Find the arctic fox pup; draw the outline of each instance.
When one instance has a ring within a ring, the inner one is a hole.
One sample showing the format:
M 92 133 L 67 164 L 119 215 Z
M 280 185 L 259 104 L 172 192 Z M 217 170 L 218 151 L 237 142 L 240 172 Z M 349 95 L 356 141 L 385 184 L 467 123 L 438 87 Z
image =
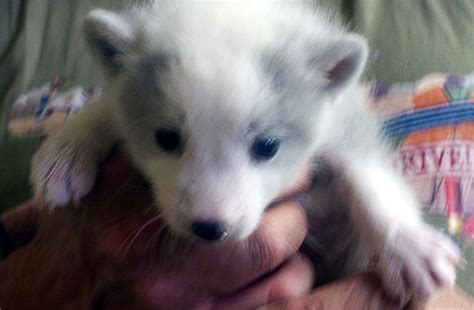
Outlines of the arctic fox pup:
M 156 191 L 163 217 L 171 229 L 185 237 L 196 237 L 209 241 L 245 239 L 255 230 L 266 207 L 310 165 L 315 176 L 323 169 L 331 172 L 329 183 L 315 188 L 301 201 L 306 205 L 312 226 L 312 210 L 326 208 L 328 215 L 334 208 L 348 215 L 350 231 L 345 236 L 351 240 L 347 246 L 344 273 L 367 269 L 376 256 L 376 268 L 388 293 L 396 298 L 409 293 L 426 297 L 442 286 L 454 284 L 458 250 L 448 239 L 423 222 L 413 193 L 391 166 L 389 154 L 380 137 L 378 122 L 364 107 L 362 93 L 358 85 L 368 54 L 368 45 L 362 37 L 348 32 L 327 12 L 303 3 L 261 1 L 165 2 L 151 3 L 120 14 L 99 9 L 92 11 L 85 21 L 85 33 L 90 46 L 103 64 L 110 78 L 110 87 L 101 100 L 89 106 L 59 132 L 46 141 L 35 156 L 32 165 L 32 181 L 36 195 L 53 207 L 61 206 L 86 195 L 94 184 L 98 165 L 119 141 L 123 141 L 137 167 L 149 180 Z M 347 224 L 335 222 L 337 226 L 328 228 L 336 238 Z M 335 244 L 328 241 L 328 253 Z M 325 262 L 330 265 L 334 255 Z

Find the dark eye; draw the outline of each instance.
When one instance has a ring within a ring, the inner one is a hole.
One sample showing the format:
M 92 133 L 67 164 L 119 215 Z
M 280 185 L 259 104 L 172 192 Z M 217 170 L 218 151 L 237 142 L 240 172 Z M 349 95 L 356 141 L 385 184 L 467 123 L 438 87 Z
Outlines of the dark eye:
M 182 141 L 180 133 L 176 130 L 168 129 L 158 129 L 155 133 L 155 139 L 157 143 L 164 151 L 172 153 L 180 151 L 182 147 Z
M 253 159 L 257 161 L 266 161 L 274 157 L 278 151 L 280 143 L 279 139 L 273 138 L 257 138 L 253 143 L 250 150 L 250 153 Z

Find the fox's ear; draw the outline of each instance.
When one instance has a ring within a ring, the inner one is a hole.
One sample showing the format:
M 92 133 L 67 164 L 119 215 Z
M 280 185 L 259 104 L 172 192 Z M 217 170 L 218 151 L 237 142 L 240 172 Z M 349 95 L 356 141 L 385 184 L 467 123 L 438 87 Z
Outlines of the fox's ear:
M 336 92 L 345 88 L 349 85 L 359 80 L 363 72 L 368 56 L 368 45 L 365 39 L 358 35 L 353 34 L 328 42 L 315 48 L 315 53 L 310 59 L 310 66 L 322 72 L 325 81 L 323 85 L 323 89 L 328 92 Z
M 135 30 L 133 26 L 120 14 L 109 11 L 97 9 L 92 11 L 86 18 L 84 24 L 84 31 L 88 45 L 103 64 L 107 72 L 112 75 L 118 74 L 123 66 L 123 57 L 127 52 L 134 38 Z

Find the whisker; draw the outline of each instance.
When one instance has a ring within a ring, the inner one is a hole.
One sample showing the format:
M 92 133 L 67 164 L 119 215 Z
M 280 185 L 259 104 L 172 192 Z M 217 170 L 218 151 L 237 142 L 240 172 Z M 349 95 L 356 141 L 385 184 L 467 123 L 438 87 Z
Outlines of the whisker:
M 266 237 L 264 240 L 263 238 L 263 243 L 265 251 L 265 253 L 264 254 L 270 257 L 270 266 L 274 267 L 273 268 L 277 267 L 277 263 L 275 259 L 275 253 L 272 245 L 268 240 Z M 267 234 L 267 232 L 263 230 L 261 232 L 265 234 Z
M 312 234 L 308 232 L 306 235 L 304 242 L 309 248 L 313 250 L 317 249 L 321 251 L 323 251 L 326 249 L 322 242 L 318 241 L 318 239 Z
M 122 183 L 112 195 L 112 197 L 111 201 L 115 200 L 120 193 L 127 187 L 131 184 L 134 179 L 134 177 L 129 177 L 126 181 Z
M 154 232 L 147 243 L 147 245 L 145 249 L 145 257 L 149 258 L 148 261 L 147 266 L 149 266 L 151 270 L 154 265 L 156 250 L 158 246 L 162 232 L 166 229 L 164 225 Z M 148 254 L 149 252 L 150 250 L 150 254 Z
M 147 227 L 161 219 L 161 214 L 158 214 L 158 215 L 149 220 L 149 221 L 136 230 L 135 231 L 135 232 L 130 234 L 122 244 L 119 249 L 119 253 L 121 253 L 124 245 L 128 242 L 128 244 L 123 253 L 123 257 L 128 252 L 135 241 L 138 237 Z M 130 240 L 130 242 L 127 241 Z
M 295 246 L 293 245 L 286 239 L 276 232 L 274 228 L 263 219 L 262 219 L 260 223 L 268 228 L 266 231 L 269 233 L 270 233 L 275 237 L 282 241 L 283 241 L 288 245 L 289 245 L 291 250 L 298 256 L 300 255 L 299 253 L 299 249 Z
M 253 245 L 255 249 L 255 252 L 254 250 L 250 248 L 251 252 L 249 253 L 256 253 L 256 255 L 255 259 L 257 264 L 256 269 L 258 271 L 262 269 L 263 261 L 263 257 L 261 243 L 260 245 L 259 239 L 256 238 L 255 235 L 252 235 L 253 241 L 252 243 L 248 245 L 249 247 Z M 261 230 L 260 225 L 257 229 L 257 231 Z

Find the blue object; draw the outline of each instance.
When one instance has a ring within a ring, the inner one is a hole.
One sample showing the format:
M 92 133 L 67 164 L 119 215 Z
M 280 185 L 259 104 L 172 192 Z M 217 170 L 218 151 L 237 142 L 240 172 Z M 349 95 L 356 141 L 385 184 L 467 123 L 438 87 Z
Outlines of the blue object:
M 412 111 L 394 117 L 385 121 L 382 129 L 385 135 L 391 138 L 401 138 L 413 132 L 451 125 L 474 121 L 474 102 L 465 101 L 446 106 L 412 112 Z
M 39 105 L 38 108 L 35 113 L 35 117 L 36 119 L 40 119 L 43 115 L 48 103 L 49 99 L 49 95 L 47 94 L 48 95 L 43 95 L 40 99 Z

